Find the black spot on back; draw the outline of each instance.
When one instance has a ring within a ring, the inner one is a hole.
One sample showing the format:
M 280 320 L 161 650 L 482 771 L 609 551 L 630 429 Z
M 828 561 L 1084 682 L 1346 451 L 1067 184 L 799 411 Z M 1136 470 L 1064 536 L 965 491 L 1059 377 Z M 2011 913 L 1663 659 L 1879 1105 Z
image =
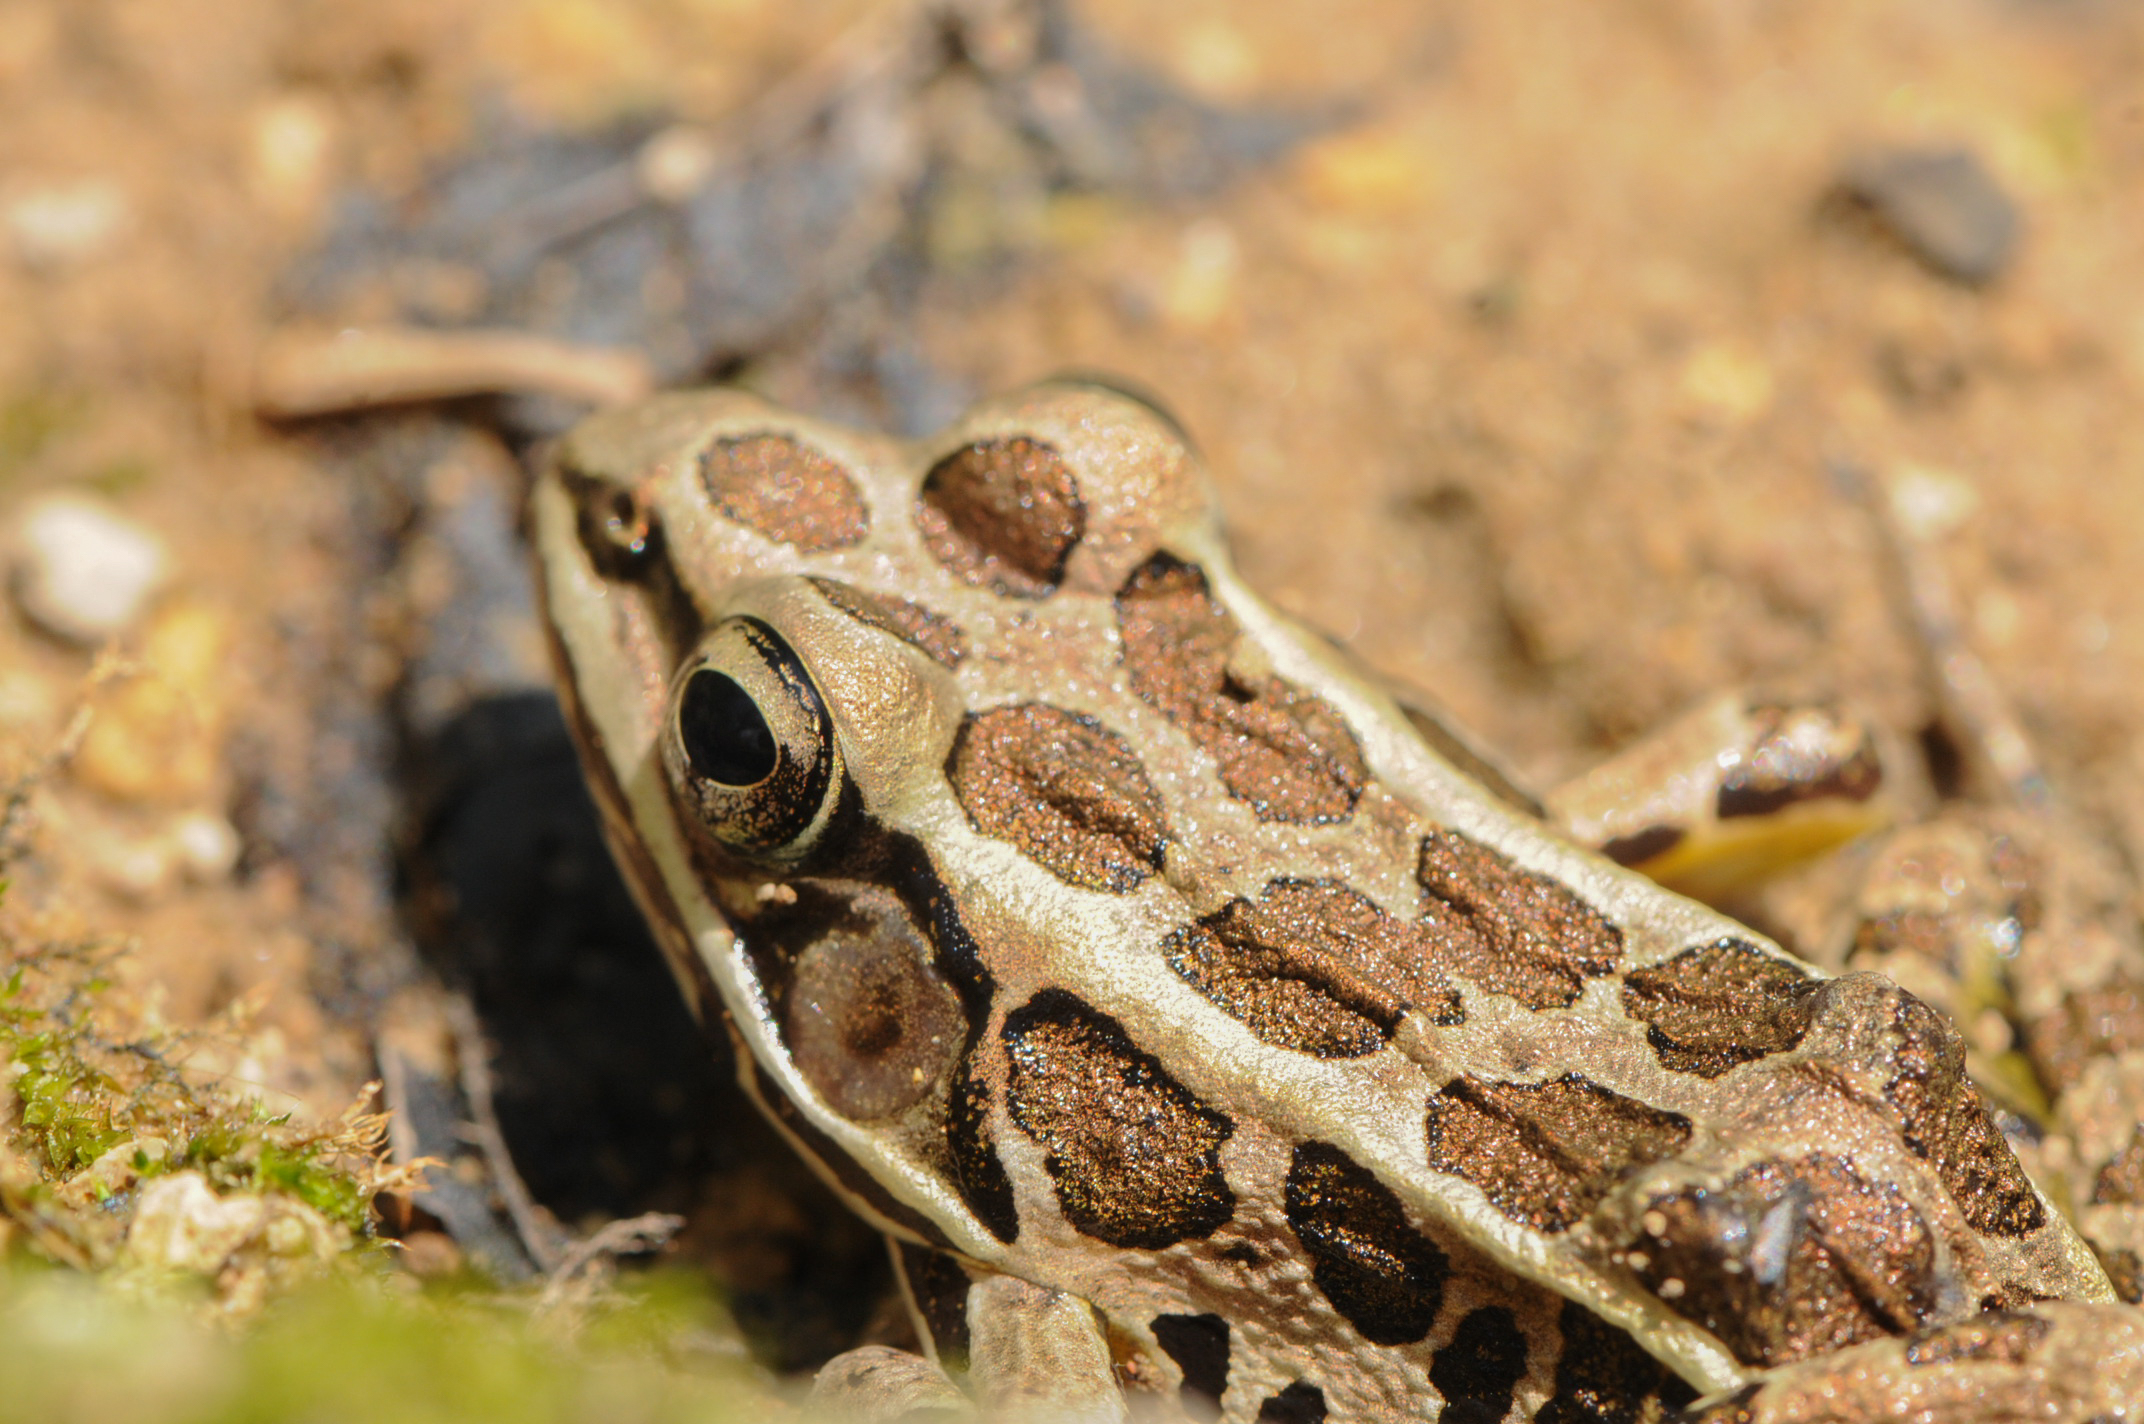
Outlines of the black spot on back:
M 947 1135 L 955 1185 L 968 1207 L 994 1236 L 1009 1244 L 1018 1236 L 1019 1222 L 1011 1184 L 988 1133 L 989 1088 L 974 1070 L 978 1045 L 990 1014 L 995 984 L 959 914 L 953 896 L 920 843 L 907 836 L 887 836 L 881 853 L 887 858 L 886 879 L 927 934 L 935 951 L 937 968 L 957 994 L 968 1021 L 967 1041 L 954 1075 L 948 1111 Z
M 1552 1395 L 1536 1415 L 1533 1424 L 1638 1424 L 1652 1415 L 1647 1407 L 1655 1399 L 1668 1407 L 1679 1407 L 1693 1401 L 1696 1392 L 1643 1350 L 1626 1333 L 1573 1302 L 1566 1301 L 1558 1320 L 1562 1341 Z
M 1321 1388 L 1303 1381 L 1298 1381 L 1286 1387 L 1280 1394 L 1268 1397 L 1261 1405 L 1256 1424 L 1324 1424 L 1328 1408 Z
M 1180 1398 L 1186 1412 L 1195 1419 L 1210 1420 L 1220 1417 L 1220 1399 L 1225 1390 L 1229 1372 L 1231 1348 L 1229 1326 L 1223 1317 L 1211 1313 L 1198 1315 L 1166 1314 L 1155 1317 L 1151 1325 L 1158 1343 L 1183 1372 Z
M 1065 1218 L 1078 1231 L 1117 1246 L 1158 1250 L 1182 1240 L 1210 1235 L 1233 1216 L 1236 1200 L 1219 1167 L 1219 1148 L 1235 1129 L 1229 1118 L 1206 1107 L 1152 1056 L 1134 1045 L 1118 1023 L 1062 989 L 1044 989 L 1005 1018 L 1003 1034 L 1008 1062 L 1007 1111 L 1015 1123 L 1047 1151 L 1045 1162 Z
M 1337 1147 L 1312 1141 L 1296 1148 L 1286 1183 L 1286 1216 L 1312 1260 L 1315 1282 L 1335 1308 L 1371 1343 L 1400 1346 L 1422 1340 L 1435 1320 L 1450 1270 L 1446 1255 L 1408 1222 L 1397 1195 Z
M 1487 1307 L 1475 1310 L 1462 1319 L 1450 1343 L 1438 1351 L 1429 1369 L 1430 1380 L 1445 1402 L 1440 1424 L 1500 1424 L 1511 1409 L 1516 1385 L 1526 1372 L 1527 1339 L 1519 1330 L 1513 1312 L 1505 1307 Z
M 951 1096 L 946 1127 L 955 1183 L 965 1203 L 986 1228 L 1001 1241 L 1010 1245 L 1018 1236 L 1019 1220 L 1011 1183 L 987 1131 L 989 1088 L 973 1071 L 974 1053 L 972 1048 L 964 1055 Z

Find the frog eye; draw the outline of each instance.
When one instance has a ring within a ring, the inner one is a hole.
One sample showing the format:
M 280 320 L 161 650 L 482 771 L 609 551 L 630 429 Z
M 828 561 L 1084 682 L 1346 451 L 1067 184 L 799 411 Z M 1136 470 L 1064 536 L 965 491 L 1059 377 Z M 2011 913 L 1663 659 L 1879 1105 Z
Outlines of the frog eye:
M 810 847 L 828 814 L 839 767 L 832 723 L 818 690 L 791 646 L 766 623 L 741 616 L 716 625 L 685 660 L 673 683 L 662 757 L 673 794 L 687 818 L 724 847 L 753 859 L 792 859 Z

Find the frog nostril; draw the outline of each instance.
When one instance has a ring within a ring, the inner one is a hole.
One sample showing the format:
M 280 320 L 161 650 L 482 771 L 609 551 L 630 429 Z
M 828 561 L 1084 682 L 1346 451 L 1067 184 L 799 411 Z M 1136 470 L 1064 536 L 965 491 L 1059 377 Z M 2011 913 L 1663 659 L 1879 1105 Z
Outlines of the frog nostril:
M 638 581 L 656 567 L 663 547 L 662 527 L 657 509 L 645 492 L 564 471 L 564 477 L 577 499 L 580 544 L 595 568 L 607 578 Z
M 686 686 L 678 710 L 678 735 L 694 773 L 725 786 L 746 787 L 758 784 L 776 771 L 778 750 L 774 734 L 765 717 L 746 690 L 726 674 L 705 668 L 693 673 Z

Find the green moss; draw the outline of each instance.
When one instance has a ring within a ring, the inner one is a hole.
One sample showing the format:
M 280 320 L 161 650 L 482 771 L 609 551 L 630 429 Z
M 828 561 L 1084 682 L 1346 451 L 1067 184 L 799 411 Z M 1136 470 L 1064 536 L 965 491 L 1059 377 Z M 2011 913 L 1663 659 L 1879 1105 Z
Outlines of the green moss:
M 131 1424 L 353 1424 L 514 1421 L 518 1424 L 704 1424 L 767 1419 L 787 1411 L 749 1367 L 694 1346 L 725 1323 L 706 1298 L 670 1283 L 610 1310 L 577 1335 L 495 1300 L 403 1293 L 361 1280 L 322 1285 L 287 1299 L 242 1333 L 212 1330 L 167 1302 L 124 1300 L 78 1276 L 19 1272 L 0 1281 L 0 1424 L 71 1424 L 110 1420 Z
M 199 1172 L 219 1194 L 283 1195 L 303 1203 L 358 1243 L 366 1239 L 376 1171 L 377 1123 L 302 1125 L 194 1079 L 177 1067 L 192 1045 L 174 1031 L 143 1021 L 111 978 L 112 953 L 94 946 L 0 946 L 0 1163 L 11 1157 L 34 1165 L 37 1182 L 11 1181 L 0 1195 L 0 1216 L 15 1216 L 40 1254 L 75 1265 L 106 1265 L 127 1222 L 137 1181 L 183 1170 Z M 100 1159 L 130 1141 L 133 1152 L 97 1168 Z

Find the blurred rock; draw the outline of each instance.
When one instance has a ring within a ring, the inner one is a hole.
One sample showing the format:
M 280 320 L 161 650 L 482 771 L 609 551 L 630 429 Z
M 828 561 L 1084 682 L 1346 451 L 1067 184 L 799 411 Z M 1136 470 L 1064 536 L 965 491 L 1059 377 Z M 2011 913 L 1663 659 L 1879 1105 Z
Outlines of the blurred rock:
M 1909 537 L 1925 543 L 1940 540 L 1962 526 L 1980 507 L 1980 497 L 1976 487 L 1954 471 L 1908 461 L 1897 467 L 1889 482 L 1889 500 L 1893 516 Z
M 226 818 L 211 812 L 191 812 L 180 816 L 170 828 L 170 839 L 179 859 L 189 876 L 199 881 L 208 882 L 224 879 L 236 867 L 242 846 L 237 833 Z
M 130 629 L 168 576 L 170 560 L 162 541 L 153 533 L 92 499 L 63 493 L 40 500 L 26 509 L 17 526 L 12 575 L 14 595 L 24 614 L 45 631 L 71 642 L 91 647 Z
M 438 1231 L 415 1231 L 401 1238 L 398 1258 L 404 1269 L 421 1279 L 439 1279 L 453 1276 L 467 1268 L 467 1258 L 450 1236 Z
M 1776 381 L 1769 365 L 1760 354 L 1731 342 L 1712 342 L 1699 346 L 1686 361 L 1679 378 L 1679 391 L 1690 417 L 1705 424 L 1729 428 L 1742 426 L 1763 415 L 1774 401 Z
M 127 900 L 142 904 L 163 898 L 174 886 L 177 868 L 171 845 L 163 840 L 133 837 L 105 828 L 93 828 L 74 842 L 74 848 L 106 890 Z
M 199 803 L 216 788 L 223 769 L 223 737 L 231 688 L 227 658 L 232 636 L 229 616 L 201 604 L 182 604 L 160 612 L 144 632 L 140 650 L 141 673 L 122 682 L 97 701 L 96 715 L 70 768 L 76 781 L 122 802 Z
M 1240 299 L 1241 248 L 1232 230 L 1218 219 L 1205 218 L 1192 223 L 1183 234 L 1179 256 L 1163 291 L 1162 310 L 1169 323 L 1180 330 L 1199 331 L 1210 327 L 1236 308 Z
M 0 219 L 20 260 L 32 268 L 50 268 L 84 261 L 106 250 L 124 231 L 132 212 L 124 190 L 108 180 L 86 180 L 21 190 L 9 197 L 0 209 Z
M 1335 126 L 1359 106 L 1345 95 L 1286 108 L 1213 102 L 1115 52 L 1088 31 L 1065 0 L 1010 0 L 998 5 L 886 10 L 841 47 L 714 132 L 657 113 L 591 133 L 549 130 L 514 112 L 479 113 L 471 148 L 407 199 L 350 194 L 318 251 L 291 273 L 280 298 L 288 313 L 339 323 L 353 309 L 422 326 L 477 325 L 529 331 L 583 345 L 640 349 L 666 384 L 704 379 L 806 330 L 833 306 L 875 314 L 830 325 L 820 336 L 828 369 L 866 374 L 886 408 L 853 413 L 910 430 L 932 429 L 966 402 L 918 364 L 904 337 L 936 271 L 972 271 L 1037 247 L 1053 200 L 1068 197 L 1177 201 L 1209 194 Z M 558 433 L 581 412 L 526 395 L 499 408 L 501 424 L 522 437 Z M 1241 80 L 1228 29 L 1207 32 L 1204 71 Z
M 1838 196 L 1864 212 L 1934 272 L 1969 285 L 1984 285 L 2001 274 L 2014 254 L 2023 226 L 2017 209 L 1974 154 L 1961 148 L 1896 148 L 1867 153 L 1847 164 L 1839 180 Z
M 187 1171 L 156 1180 L 143 1189 L 127 1239 L 127 1253 L 136 1263 L 153 1268 L 211 1275 L 263 1229 L 267 1215 L 266 1203 L 254 1195 L 219 1198 L 200 1173 Z
M 322 99 L 303 93 L 286 93 L 263 106 L 252 118 L 248 140 L 248 182 L 255 198 L 279 219 L 295 225 L 310 222 L 318 215 L 327 190 L 336 136 L 333 114 Z
M 1294 169 L 1307 197 L 1319 207 L 1360 217 L 1395 218 L 1420 210 L 1435 195 L 1440 177 L 1432 153 L 1411 135 L 1379 129 L 1346 131 L 1305 148 Z

